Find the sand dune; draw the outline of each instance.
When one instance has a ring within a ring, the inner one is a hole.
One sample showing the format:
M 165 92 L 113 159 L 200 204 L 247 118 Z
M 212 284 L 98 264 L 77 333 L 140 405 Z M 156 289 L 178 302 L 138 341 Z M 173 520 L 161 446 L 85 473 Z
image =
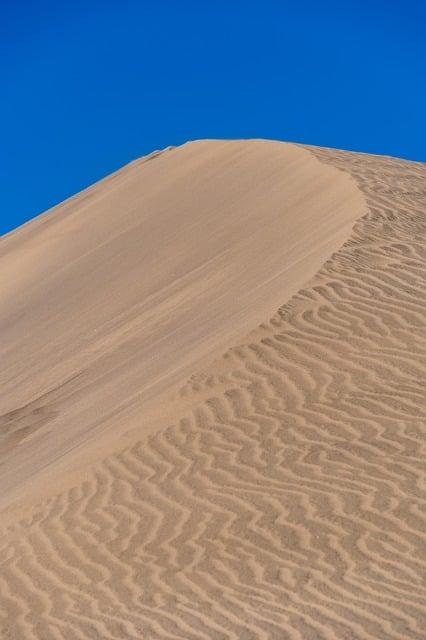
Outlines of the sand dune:
M 274 639 L 421 639 L 426 625 L 424 466 L 426 341 L 425 320 L 425 165 L 396 159 L 264 141 L 202 141 L 142 158 L 0 240 L 1 290 L 1 388 L 0 475 L 3 524 L 0 539 L 0 637 L 11 639 Z

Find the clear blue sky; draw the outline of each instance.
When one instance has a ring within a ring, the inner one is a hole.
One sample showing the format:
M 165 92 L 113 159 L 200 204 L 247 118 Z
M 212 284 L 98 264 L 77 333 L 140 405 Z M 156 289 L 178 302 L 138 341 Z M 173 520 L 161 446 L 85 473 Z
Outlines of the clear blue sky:
M 426 2 L 407 0 L 370 1 L 202 0 L 84 0 L 0 0 L 0 233 L 4 233 L 130 161 L 153 150 L 195 138 L 265 137 L 426 160 Z

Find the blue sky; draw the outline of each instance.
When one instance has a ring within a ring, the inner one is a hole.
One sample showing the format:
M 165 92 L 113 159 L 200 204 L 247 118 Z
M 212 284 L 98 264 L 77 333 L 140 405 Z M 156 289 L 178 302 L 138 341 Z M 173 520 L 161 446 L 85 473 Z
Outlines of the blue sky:
M 141 0 L 101 1 L 0 0 L 0 234 L 8 231 L 142 154 L 194 138 L 265 137 L 426 160 L 426 3 L 418 1 L 345 1 L 227 0 Z

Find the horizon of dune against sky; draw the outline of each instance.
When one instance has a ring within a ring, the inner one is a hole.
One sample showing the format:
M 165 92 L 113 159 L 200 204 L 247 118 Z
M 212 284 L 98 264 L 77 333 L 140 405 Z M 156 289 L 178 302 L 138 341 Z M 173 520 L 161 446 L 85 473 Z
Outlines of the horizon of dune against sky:
M 262 139 L 207 139 L 172 145 L 143 156 L 0 238 L 0 640 L 424 640 L 426 625 L 426 458 L 425 454 L 426 408 L 426 164 L 392 157 Z
M 318 1 L 265 0 L 183 0 L 90 0 L 4 0 L 0 1 L 0 234 L 6 233 L 133 160 L 168 145 L 177 146 L 191 139 L 210 138 L 283 140 L 426 161 L 426 3 L 418 0 Z

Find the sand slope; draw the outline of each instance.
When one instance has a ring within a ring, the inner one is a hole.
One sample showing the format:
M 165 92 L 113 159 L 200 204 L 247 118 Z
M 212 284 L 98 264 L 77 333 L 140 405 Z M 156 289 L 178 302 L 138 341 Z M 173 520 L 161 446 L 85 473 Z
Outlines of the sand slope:
M 0 539 L 0 627 L 5 638 L 300 639 L 423 638 L 426 625 L 424 479 L 425 371 L 425 165 L 400 160 L 268 142 L 209 142 L 192 143 L 135 163 L 1 240 L 2 296 L 2 458 L 0 472 L 5 519 Z
M 15 455 L 4 460 L 3 486 L 8 489 L 42 468 L 46 468 L 84 442 L 87 455 L 87 438 L 92 438 L 97 452 L 100 438 L 111 432 L 116 441 L 119 422 L 127 431 L 132 423 L 145 434 L 152 429 L 152 419 L 141 425 L 141 409 L 150 397 L 155 400 L 154 413 L 158 413 L 158 395 L 187 377 L 276 311 L 346 238 L 355 219 L 367 210 L 362 198 L 351 178 L 319 162 L 308 152 L 293 145 L 263 141 L 208 141 L 192 143 L 141 159 L 9 235 L 0 242 L 1 298 L 1 411 L 6 431 L 3 452 L 20 443 Z

